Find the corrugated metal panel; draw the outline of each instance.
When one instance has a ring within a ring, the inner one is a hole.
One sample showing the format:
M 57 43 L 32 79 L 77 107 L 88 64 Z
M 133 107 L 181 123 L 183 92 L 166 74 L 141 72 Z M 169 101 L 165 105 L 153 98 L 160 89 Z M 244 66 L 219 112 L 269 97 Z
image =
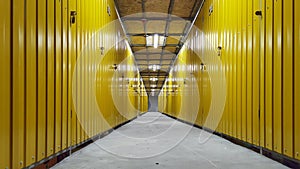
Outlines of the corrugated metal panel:
M 68 57 L 67 53 L 68 45 L 68 6 L 67 0 L 62 0 L 62 48 L 62 149 L 63 149 L 67 148 L 69 144 L 68 143 L 68 85 L 67 87 L 68 81 Z
M 69 22 L 69 30 L 68 28 L 69 33 L 68 42 L 69 46 L 68 57 L 68 90 L 69 88 L 68 95 L 68 110 L 69 116 L 68 123 L 68 127 L 70 127 L 68 130 L 68 136 L 69 140 L 69 144 L 74 145 L 78 144 L 77 143 L 77 129 L 78 131 L 77 124 L 77 115 L 73 104 L 77 102 L 76 101 L 77 97 L 72 97 L 73 77 L 75 72 L 74 69 L 77 56 L 76 54 L 77 48 L 77 40 L 76 36 L 77 26 L 77 15 L 75 23 L 73 23 Z M 69 0 L 68 12 L 68 16 L 71 17 L 71 12 L 75 11 L 76 13 L 77 11 L 77 1 L 75 0 Z M 72 99 L 75 98 L 75 100 Z
M 260 87 L 260 59 L 260 48 L 260 17 L 255 15 L 255 11 L 259 10 L 259 1 L 254 0 L 253 3 L 253 10 L 252 14 L 253 20 L 253 42 L 252 40 L 253 45 L 252 47 L 253 51 L 252 60 L 253 58 L 252 73 L 253 71 L 252 78 L 253 88 L 252 92 L 253 100 L 252 110 L 253 126 L 252 125 L 253 133 L 253 144 L 258 145 L 259 145 L 259 122 L 260 124 L 259 113 L 260 109 L 259 105 L 260 97 L 259 93 Z
M 259 137 L 258 144 L 263 147 L 265 147 L 265 41 L 265 15 L 265 0 L 262 0 L 260 1 L 259 10 L 262 11 L 262 17 L 260 17 L 260 46 L 259 50 L 260 54 L 259 63 L 260 61 L 259 68 L 260 83 L 259 90 L 259 102 Z
M 76 16 L 77 28 L 76 36 L 77 40 L 77 49 L 76 53 L 77 57 L 78 58 L 82 57 L 80 56 L 82 47 L 81 45 L 82 41 L 81 38 L 82 30 L 81 26 L 82 26 L 81 8 L 81 1 L 79 0 L 77 0 L 77 11 L 78 15 Z M 82 128 L 81 124 L 82 114 L 78 113 L 77 116 L 77 143 L 81 143 L 83 140 L 83 135 Z M 81 107 L 81 99 L 80 97 L 82 96 L 81 92 L 83 91 L 82 86 L 82 79 L 79 78 L 76 82 L 78 84 L 76 84 L 78 92 L 77 91 L 78 96 L 76 102 L 76 104 L 79 104 L 79 110 L 76 111 L 78 111 L 82 110 Z M 79 76 L 81 75 L 82 71 L 79 66 L 78 64 L 75 70 L 76 74 Z M 95 7 L 97 7 L 96 5 Z
M 293 122 L 293 16 L 293 1 L 291 0 L 284 0 L 283 3 L 283 56 L 284 54 L 283 61 L 283 94 L 283 131 L 283 148 L 284 152 L 283 153 L 288 156 L 293 157 Z
M 1 114 L 0 123 L 0 133 L 1 137 L 0 144 L 0 168 L 11 168 L 11 153 L 10 149 L 11 145 L 11 136 L 10 138 L 11 132 L 11 92 L 11 54 L 10 56 L 11 48 L 11 22 L 10 24 L 11 16 L 11 1 L 5 1 L 1 2 L 0 11 L 0 26 L 1 24 L 0 31 L 0 47 L 1 45 L 0 52 L 1 57 L 0 68 L 0 76 L 1 80 L 0 87 L 0 110 Z
M 38 30 L 37 34 L 38 42 L 38 57 L 37 61 L 38 65 L 38 103 L 37 122 L 38 120 L 37 129 L 37 141 L 38 139 L 37 148 L 37 155 L 38 161 L 44 159 L 46 156 L 46 102 L 46 77 L 47 79 L 46 72 L 46 58 L 47 60 L 46 53 L 46 21 L 46 4 L 46 0 L 41 0 L 39 1 L 38 2 Z
M 237 56 L 237 70 L 236 68 L 237 76 L 237 91 L 236 102 L 237 100 L 236 110 L 237 116 L 236 135 L 237 138 L 242 139 L 242 96 L 242 72 L 242 29 L 242 8 L 241 3 L 242 5 L 242 1 L 237 0 L 237 11 L 241 14 L 237 15 L 237 50 L 236 58 Z
M 232 122 L 231 120 L 232 126 L 232 135 L 233 137 L 237 137 L 237 56 L 237 40 L 238 36 L 237 27 L 238 27 L 237 22 L 237 15 L 232 12 L 231 12 L 232 14 L 232 48 L 231 46 L 232 54 L 231 56 L 232 60 L 232 102 Z M 235 0 L 231 6 L 232 6 L 231 11 L 235 11 L 237 10 L 237 1 L 239 0 Z
M 55 0 L 55 52 L 55 153 L 56 153 L 62 150 L 62 90 L 63 92 L 62 85 L 62 2 L 59 0 Z
M 55 50 L 54 42 L 55 38 L 54 15 L 54 1 L 47 1 L 47 67 L 47 98 L 47 149 L 47 156 L 51 156 L 54 152 L 54 143 L 55 139 L 54 134 L 54 115 L 55 108 L 54 106 L 55 100 L 54 94 L 55 96 L 55 80 L 54 82 L 55 74 L 55 60 L 54 56 Z
M 253 130 L 252 126 L 253 120 L 252 114 L 253 112 L 253 87 L 252 80 L 253 82 L 252 76 L 253 78 L 253 71 L 252 73 L 253 67 L 253 62 L 252 58 L 253 54 L 253 40 L 252 36 L 253 30 L 253 22 L 252 17 L 253 13 L 252 2 L 251 0 L 248 0 L 247 9 L 247 54 L 247 142 L 252 143 L 253 141 L 252 134 Z
M 241 120 L 242 126 L 242 139 L 243 141 L 247 141 L 247 84 L 248 86 L 247 79 L 247 26 L 248 28 L 247 21 L 247 1 L 242 1 L 242 105 L 241 103 L 242 109 L 241 111 L 242 115 L 242 122 Z
M 12 88 L 13 92 L 12 97 L 13 97 L 12 120 L 12 168 L 23 168 L 25 165 L 25 159 L 24 154 L 25 146 L 24 142 L 25 136 L 25 99 L 26 95 L 25 90 L 25 46 L 25 37 L 24 26 L 25 28 L 24 21 L 25 17 L 24 16 L 24 5 L 25 5 L 23 0 L 13 0 L 13 25 L 12 30 L 13 36 L 12 41 L 13 39 L 13 53 L 12 57 L 13 65 L 13 70 L 12 75 L 13 81 Z
M 36 155 L 36 134 L 37 130 L 36 126 L 37 106 L 37 54 L 36 50 L 37 46 L 36 36 L 37 32 L 36 31 L 37 27 L 36 22 L 37 15 L 36 6 L 36 0 L 28 0 L 26 4 L 26 138 L 25 142 L 26 146 L 25 150 L 26 155 L 25 159 L 26 163 L 25 165 L 27 166 L 35 162 L 37 158 Z
M 281 153 L 282 151 L 282 41 L 282 8 L 282 0 L 277 0 L 279 1 L 274 1 L 274 38 L 274 50 L 274 69 L 274 73 L 273 86 L 274 84 L 273 93 L 274 97 L 273 102 L 274 118 L 273 116 L 274 127 L 273 132 L 274 130 L 273 137 L 273 143 L 274 151 Z
M 272 108 L 273 102 L 273 51 L 273 1 L 271 0 L 266 0 L 266 42 L 265 40 L 266 46 L 266 56 L 265 54 L 266 60 L 266 64 L 265 62 L 266 70 L 266 87 L 265 92 L 266 92 L 265 117 L 265 122 L 266 128 L 265 126 L 266 134 L 266 139 L 265 137 L 266 144 L 266 148 L 273 150 L 273 106 Z
M 299 124 L 300 118 L 300 104 L 299 106 L 300 98 L 300 87 L 299 89 L 300 83 L 300 57 L 299 59 L 300 53 L 300 47 L 299 49 L 300 43 L 300 2 L 296 0 L 294 0 L 294 151 L 295 155 L 294 155 L 296 159 L 300 160 L 300 144 L 298 144 L 300 141 L 300 122 Z

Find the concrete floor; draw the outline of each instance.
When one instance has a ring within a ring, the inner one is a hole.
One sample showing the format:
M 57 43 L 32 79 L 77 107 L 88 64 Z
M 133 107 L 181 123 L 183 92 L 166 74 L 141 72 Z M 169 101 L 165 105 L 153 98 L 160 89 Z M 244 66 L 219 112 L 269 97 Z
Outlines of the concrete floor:
M 166 116 L 156 112 L 150 112 L 140 117 L 116 130 L 107 136 L 101 139 L 81 150 L 75 153 L 60 163 L 53 167 L 53 169 L 184 169 L 216 169 L 279 169 L 288 168 L 281 164 L 265 157 L 252 151 L 234 144 L 217 136 L 213 135 L 204 143 L 199 143 L 199 137 L 202 130 L 195 128 L 172 119 Z

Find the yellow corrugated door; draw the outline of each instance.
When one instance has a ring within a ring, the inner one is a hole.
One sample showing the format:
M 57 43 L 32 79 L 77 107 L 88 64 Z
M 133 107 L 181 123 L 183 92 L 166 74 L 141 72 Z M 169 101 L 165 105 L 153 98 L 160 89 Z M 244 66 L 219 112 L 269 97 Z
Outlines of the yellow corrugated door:
M 61 126 L 62 118 L 62 32 L 61 30 L 62 26 L 61 21 L 62 23 L 62 4 L 61 0 L 55 0 L 55 51 L 55 153 L 56 153 L 62 150 L 62 136 L 61 138 L 62 130 L 62 124 Z
M 85 46 L 87 42 L 87 35 L 86 26 L 87 19 L 86 21 L 87 12 L 86 5 L 85 1 L 81 1 L 81 12 L 82 22 L 81 20 L 82 26 L 82 43 L 83 51 L 87 49 L 86 48 Z M 85 140 L 88 139 L 87 131 L 87 127 L 86 120 L 87 114 L 84 114 L 83 117 L 83 121 L 84 121 L 83 125 L 84 131 L 84 136 Z M 83 81 L 82 86 L 83 91 L 81 92 L 85 93 L 86 91 L 86 77 L 83 77 Z M 86 100 L 82 100 L 82 108 L 85 112 L 86 108 L 87 104 L 86 105 Z M 86 67 L 84 65 L 83 67 L 83 71 L 85 71 Z M 85 64 L 85 60 L 84 59 L 83 64 Z M 97 77 L 99 77 L 98 75 L 97 73 Z M 97 87 L 98 89 L 98 86 Z
M 85 47 L 85 46 L 87 42 L 87 31 L 86 26 L 87 28 L 87 22 L 88 22 L 86 18 L 87 16 L 87 7 L 86 9 L 87 3 L 85 1 L 81 1 L 81 18 L 83 18 L 81 22 L 82 36 L 82 46 L 84 47 L 83 52 L 86 50 Z M 88 130 L 87 129 L 87 124 L 86 122 L 87 118 L 87 114 L 89 113 L 85 113 L 83 116 L 83 119 L 82 119 L 84 123 L 83 122 L 84 130 L 84 136 L 85 140 L 88 139 L 88 133 L 87 135 Z M 83 91 L 81 92 L 85 93 L 86 91 L 86 76 L 84 76 L 82 80 L 83 80 L 82 87 Z M 82 99 L 82 110 L 86 111 L 87 101 L 85 98 L 83 101 Z M 84 71 L 86 71 L 86 66 L 83 66 Z M 85 64 L 86 60 L 87 59 L 84 59 L 83 64 Z M 97 73 L 97 77 L 99 80 L 99 77 Z M 98 89 L 99 89 L 98 85 L 97 88 Z
M 222 19 L 223 13 L 223 0 L 217 0 L 216 5 L 217 3 L 217 12 L 215 22 L 216 39 L 217 39 L 216 47 L 222 47 L 223 43 L 223 32 L 221 32 L 225 29 L 223 27 L 224 23 Z M 224 132 L 223 117 L 225 116 L 222 116 L 218 125 L 218 127 L 217 132 L 222 133 Z M 192 64 L 194 69 L 193 72 L 197 72 L 198 71 L 196 67 L 197 66 L 197 61 L 195 55 L 195 53 L 193 53 L 192 58 Z M 220 57 L 220 61 L 222 62 L 222 69 L 225 69 L 224 68 L 224 59 L 221 55 Z M 194 50 L 195 46 L 195 42 L 194 45 L 192 47 Z M 194 75 L 197 76 L 197 74 Z M 196 80 L 197 82 L 197 77 Z M 196 118 L 198 117 L 197 115 Z M 223 71 L 225 70 L 221 70 Z
M 86 120 L 85 120 L 87 124 L 86 128 L 88 137 L 89 139 L 91 135 L 91 127 L 89 107 L 90 102 L 88 99 L 85 103 L 85 109 L 88 113 L 86 115 Z M 87 6 L 91 6 L 91 2 L 89 1 L 88 1 L 85 8 L 86 10 L 86 17 L 87 21 L 85 22 L 86 28 L 86 32 L 87 42 L 86 40 L 87 44 L 90 37 L 89 37 L 91 33 L 90 32 L 90 23 L 88 18 L 90 17 L 90 10 L 87 9 Z M 87 93 L 89 89 L 89 76 L 87 76 L 85 82 L 85 89 Z M 89 57 L 86 57 L 85 60 L 86 65 L 89 65 Z M 91 45 L 89 45 L 86 50 L 91 51 Z M 86 67 L 86 71 L 89 71 L 90 69 L 90 67 Z M 103 71 L 104 70 L 102 66 L 102 73 Z M 102 91 L 101 89 L 100 91 Z
M 232 74 L 232 70 L 233 64 L 232 66 L 233 61 L 232 50 L 233 42 L 233 38 L 232 27 L 233 23 L 231 19 L 228 23 L 229 24 L 228 29 L 228 36 L 229 40 L 228 47 L 228 74 L 229 88 L 227 96 L 228 96 L 228 132 L 229 135 L 232 136 L 232 123 L 233 125 L 232 117 L 233 111 L 232 106 L 233 108 L 232 97 L 232 89 L 233 83 Z M 228 16 L 231 17 L 232 17 L 232 12 L 233 10 L 231 5 L 229 5 L 228 8 L 229 13 Z
M 36 130 L 37 102 L 37 96 L 36 98 L 37 92 L 37 67 L 36 65 L 37 61 L 36 46 L 37 48 L 36 41 L 36 4 L 36 0 L 27 0 L 26 3 L 26 142 L 25 140 L 26 148 L 25 147 L 26 154 L 25 159 L 26 163 L 25 165 L 27 166 L 35 162 L 36 162 L 36 136 L 37 128 Z
M 270 150 L 274 149 L 273 148 L 273 109 L 272 105 L 273 95 L 273 0 L 266 0 L 266 38 L 265 42 L 266 46 L 265 54 L 266 60 L 265 66 L 266 72 L 266 80 L 265 78 L 266 86 L 265 93 L 266 93 L 265 97 L 266 101 L 265 108 L 265 131 L 266 129 L 265 135 L 266 147 Z
M 253 88 L 252 81 L 253 81 L 252 77 L 253 73 L 252 74 L 253 65 L 252 60 L 253 52 L 253 48 L 252 40 L 253 42 L 252 36 L 253 32 L 253 28 L 252 21 L 253 23 L 252 17 L 253 13 L 252 6 L 252 0 L 248 0 L 247 9 L 247 142 L 252 143 L 252 109 L 252 102 L 253 104 L 252 97 L 252 90 L 253 92 L 252 86 Z
M 232 5 L 233 6 L 232 13 L 232 21 L 233 19 L 232 29 L 233 37 L 232 41 L 233 46 L 231 47 L 232 53 L 232 75 L 233 73 L 232 78 L 233 82 L 232 87 L 232 123 L 232 136 L 236 138 L 237 136 L 237 92 L 238 94 L 237 87 L 237 56 L 237 50 L 238 28 L 237 30 L 238 25 L 237 18 L 236 14 L 233 13 L 233 11 L 237 11 L 237 1 L 239 1 L 240 0 L 235 0 Z
M 283 3 L 283 56 L 284 54 L 283 61 L 283 116 L 283 144 L 284 154 L 290 157 L 293 157 L 293 16 L 293 1 L 291 0 L 284 0 Z
M 13 85 L 12 83 L 13 91 L 12 120 L 12 151 L 12 168 L 16 169 L 25 167 L 24 154 L 25 127 L 24 123 L 25 107 L 25 90 L 24 92 L 25 86 L 25 57 L 24 50 L 25 46 L 24 17 L 24 11 L 25 5 L 23 0 L 14 0 L 13 3 L 13 50 L 13 81 Z
M 260 67 L 260 49 L 259 51 L 260 45 L 260 17 L 256 15 L 255 16 L 255 12 L 260 10 L 259 1 L 261 0 L 253 0 L 253 14 L 252 12 L 253 18 L 253 56 L 252 54 L 253 62 L 253 74 L 252 78 L 253 82 L 253 89 L 252 93 L 253 97 L 253 108 L 252 112 L 253 122 L 253 144 L 258 145 L 259 145 L 259 122 L 260 124 L 259 115 L 259 101 L 260 97 L 259 92 L 260 79 L 259 75 Z
M 299 104 L 300 100 L 300 87 L 299 89 L 300 83 L 300 47 L 299 49 L 300 43 L 300 1 L 298 0 L 294 0 L 294 34 L 294 83 L 294 125 L 295 123 L 294 130 L 294 142 L 295 148 L 294 146 L 295 158 L 299 160 L 300 160 L 300 134 L 300 122 L 299 124 L 300 118 L 300 108 Z
M 273 119 L 273 132 L 274 130 L 273 137 L 273 147 L 275 152 L 281 153 L 282 151 L 282 0 L 276 0 L 278 1 L 274 1 L 274 8 L 273 12 L 274 16 L 274 48 L 273 50 L 274 54 L 274 58 L 273 63 L 275 68 L 273 74 L 274 72 L 273 78 L 274 76 L 273 83 L 273 114 L 274 112 Z
M 66 0 L 62 0 L 62 47 L 62 149 L 68 148 L 66 147 L 70 144 L 68 144 L 68 99 L 68 90 L 67 86 L 68 68 L 68 56 L 67 54 L 68 42 L 68 1 Z
M 248 1 L 244 0 L 240 2 L 242 2 L 242 44 L 242 106 L 241 104 L 242 110 L 242 120 L 241 124 L 242 130 L 242 140 L 244 141 L 248 141 L 246 140 L 247 136 L 247 2 Z
M 0 18 L 0 54 L 1 58 L 0 67 L 0 76 L 1 80 L 0 87 L 0 110 L 1 114 L 0 123 L 0 133 L 1 137 L 0 142 L 0 168 L 11 168 L 10 164 L 11 160 L 10 158 L 11 156 L 10 148 L 11 144 L 10 133 L 11 135 L 11 118 L 10 120 L 11 112 L 11 65 L 10 44 L 11 40 L 10 33 L 11 28 L 10 26 L 11 14 L 10 16 L 11 2 L 9 1 L 2 1 L 0 7 L 0 13 L 1 17 Z
M 46 157 L 46 4 L 46 0 L 39 0 L 38 2 L 37 0 L 38 6 L 38 57 L 37 61 L 38 67 L 38 100 L 37 105 L 38 103 L 37 121 L 38 119 L 37 128 L 37 141 L 38 139 L 37 146 L 37 161 L 39 161 Z
M 55 71 L 54 66 L 55 62 L 54 53 L 54 34 L 54 1 L 47 1 L 47 156 L 51 156 L 54 152 L 54 94 L 55 94 L 54 90 L 55 84 L 54 85 Z
M 71 123 L 69 127 L 71 127 L 69 131 L 71 132 L 71 140 L 70 144 L 74 146 L 77 142 L 77 115 L 74 109 L 73 103 L 74 105 L 75 99 L 73 102 L 73 98 L 75 98 L 76 100 L 77 96 L 73 97 L 72 88 L 72 81 L 74 72 L 74 68 L 76 60 L 77 42 L 76 36 L 77 26 L 77 17 L 78 16 L 74 15 L 75 19 L 75 22 L 70 21 L 69 24 L 69 38 L 68 42 L 69 46 L 68 67 L 68 108 L 69 116 L 71 119 Z M 68 17 L 71 18 L 71 13 L 76 12 L 77 12 L 77 0 L 69 0 L 69 12 Z
M 81 7 L 81 1 L 79 0 L 77 0 L 77 36 L 77 52 L 76 50 L 77 56 L 78 58 L 82 56 L 80 56 L 81 52 L 81 37 L 82 25 L 81 20 L 82 22 Z M 82 92 L 82 80 L 78 78 L 81 77 L 81 72 L 80 67 L 82 67 L 78 65 L 76 70 L 78 75 L 77 76 L 78 80 L 77 81 L 77 87 L 78 95 L 76 103 L 77 103 L 80 111 L 81 107 L 81 99 L 83 98 L 79 97 L 83 95 L 79 92 Z M 82 118 L 81 116 L 82 116 L 81 112 L 77 112 L 80 113 L 76 116 L 78 116 L 77 121 L 77 142 L 79 143 L 84 140 L 83 139 L 81 122 Z
M 260 79 L 259 90 L 260 98 L 259 108 L 260 106 L 259 114 L 259 144 L 261 147 L 265 147 L 265 42 L 264 44 L 265 38 L 265 0 L 260 0 L 260 9 L 262 12 L 262 17 L 260 17 L 260 59 L 260 70 L 259 68 L 260 74 L 259 73 Z
M 227 89 L 227 96 L 225 108 L 225 134 L 229 135 L 229 87 L 230 89 L 229 82 L 230 82 L 229 75 L 229 37 L 228 22 L 225 22 L 224 29 L 225 27 L 224 36 L 224 48 L 225 66 L 225 70 Z M 229 17 L 229 11 L 227 7 L 228 7 L 228 1 L 225 1 L 224 15 L 225 15 L 224 19 L 228 17 Z
M 241 3 L 244 1 L 238 0 L 237 3 L 237 12 L 238 10 L 237 19 L 237 50 L 237 71 L 236 69 L 237 75 L 237 89 L 236 87 L 237 93 L 237 99 L 236 97 L 237 103 L 236 109 L 237 113 L 237 123 L 236 130 L 237 134 L 236 135 L 238 139 L 241 139 L 242 132 L 241 128 L 242 116 L 242 107 L 241 109 L 242 101 L 242 23 L 241 25 L 242 19 L 242 8 Z
M 81 37 L 81 46 L 80 51 L 84 52 L 85 49 L 84 49 L 86 42 L 86 9 L 85 4 L 87 3 L 83 0 L 81 0 L 80 3 L 80 19 L 81 27 L 80 25 L 81 33 L 80 31 Z M 81 120 L 82 124 L 81 124 L 83 128 L 82 133 L 83 140 L 84 142 L 87 138 L 86 131 L 86 127 L 85 118 L 86 114 L 82 114 Z M 85 91 L 85 78 L 84 76 L 82 80 L 81 78 L 81 95 L 84 95 Z M 85 105 L 86 100 L 82 98 L 80 100 L 81 107 L 81 111 L 85 111 L 86 109 L 85 110 L 86 103 Z M 83 65 L 79 66 L 82 68 L 82 72 L 84 75 L 85 68 L 84 63 L 82 60 L 81 63 Z M 98 74 L 95 75 L 97 75 L 97 79 L 99 79 L 98 76 Z M 100 83 L 98 82 L 97 82 L 97 85 Z M 98 90 L 98 86 L 97 87 L 96 85 L 97 88 Z

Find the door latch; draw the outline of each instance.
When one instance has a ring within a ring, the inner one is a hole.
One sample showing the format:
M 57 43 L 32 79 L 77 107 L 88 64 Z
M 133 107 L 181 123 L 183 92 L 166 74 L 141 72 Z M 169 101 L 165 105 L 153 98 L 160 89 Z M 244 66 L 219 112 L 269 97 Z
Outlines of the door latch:
M 75 11 L 71 11 L 70 16 L 70 21 L 71 25 L 76 23 L 76 18 L 77 12 Z
M 262 11 L 257 11 L 256 10 L 255 15 L 260 16 L 262 16 Z

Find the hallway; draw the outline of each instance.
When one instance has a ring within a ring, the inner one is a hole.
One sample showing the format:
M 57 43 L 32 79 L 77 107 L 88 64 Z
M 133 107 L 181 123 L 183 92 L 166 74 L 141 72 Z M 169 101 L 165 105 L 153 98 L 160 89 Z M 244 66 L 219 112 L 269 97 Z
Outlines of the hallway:
M 300 169 L 300 0 L 0 0 L 0 169 L 96 168 L 122 168 L 126 169 L 157 168 L 224 168 L 229 169 L 284 168 L 288 167 Z
M 200 129 L 196 128 L 175 120 L 160 113 L 156 112 L 148 112 L 131 122 L 112 132 L 112 133 L 80 150 L 53 167 L 53 169 L 96 169 L 100 168 L 111 169 L 198 169 L 280 169 L 288 168 L 280 164 L 248 149 L 241 147 L 219 137 L 214 135 L 206 142 L 200 145 L 199 141 Z M 135 141 L 129 141 L 127 137 L 135 138 Z M 163 134 L 164 132 L 168 132 L 168 134 Z M 163 136 L 158 136 L 162 134 Z M 180 136 L 182 136 L 182 141 Z

